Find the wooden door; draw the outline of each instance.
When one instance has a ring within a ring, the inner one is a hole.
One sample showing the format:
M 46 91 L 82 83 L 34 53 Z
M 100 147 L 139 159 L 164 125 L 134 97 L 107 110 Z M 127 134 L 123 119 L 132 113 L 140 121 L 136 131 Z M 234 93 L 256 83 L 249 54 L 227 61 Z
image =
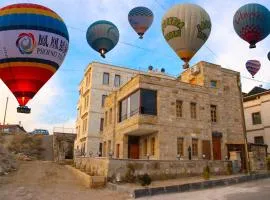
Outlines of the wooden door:
M 134 159 L 139 159 L 139 144 L 130 144 L 130 153 L 129 158 Z
M 213 149 L 213 159 L 216 160 L 221 160 L 221 137 L 212 137 Z
M 210 140 L 203 140 L 202 143 L 202 152 L 205 156 L 205 160 L 206 159 L 210 160 L 211 158 L 211 149 Z

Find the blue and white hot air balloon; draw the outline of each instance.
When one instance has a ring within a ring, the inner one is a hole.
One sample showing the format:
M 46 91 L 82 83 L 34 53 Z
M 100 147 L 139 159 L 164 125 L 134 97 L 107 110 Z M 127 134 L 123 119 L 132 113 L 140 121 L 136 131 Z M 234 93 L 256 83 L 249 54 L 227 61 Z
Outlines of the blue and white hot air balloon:
M 256 43 L 262 40 L 268 36 L 270 32 L 270 14 L 269 10 L 265 7 L 259 4 L 255 3 L 251 3 L 243 6 L 238 9 L 234 16 L 233 21 L 234 28 L 236 32 L 242 39 L 246 41 L 250 44 L 250 48 L 256 48 Z
M 103 58 L 105 58 L 105 54 L 111 50 L 115 47 L 119 40 L 119 32 L 117 27 L 111 22 L 104 20 L 99 20 L 101 21 L 97 21 L 90 25 L 87 31 L 86 36 L 87 41 L 90 46 L 96 51 L 100 53 Z
M 248 60 L 246 63 L 246 68 L 252 76 L 253 79 L 254 77 L 254 76 L 259 70 L 261 65 L 259 61 L 257 60 Z
M 149 9 L 145 7 L 135 7 L 129 12 L 128 17 L 129 22 L 132 27 L 140 37 L 138 38 L 142 39 L 144 34 L 148 30 L 151 25 L 153 21 L 154 16 L 152 11 Z

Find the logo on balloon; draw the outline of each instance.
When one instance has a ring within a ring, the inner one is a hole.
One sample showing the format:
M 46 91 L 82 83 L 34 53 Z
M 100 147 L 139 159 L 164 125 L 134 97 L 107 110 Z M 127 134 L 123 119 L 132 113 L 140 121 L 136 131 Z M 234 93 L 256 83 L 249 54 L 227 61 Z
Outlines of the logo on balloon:
M 19 50 L 21 53 L 22 54 L 31 54 L 35 48 L 36 46 L 36 42 L 33 34 L 31 33 L 20 33 L 16 42 L 16 45 Z

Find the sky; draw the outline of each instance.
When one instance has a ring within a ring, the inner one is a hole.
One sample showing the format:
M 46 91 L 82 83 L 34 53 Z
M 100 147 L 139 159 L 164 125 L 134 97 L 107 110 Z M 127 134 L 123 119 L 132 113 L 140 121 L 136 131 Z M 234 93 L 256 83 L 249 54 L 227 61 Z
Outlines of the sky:
M 233 17 L 236 10 L 246 3 L 258 3 L 263 5 L 270 9 L 270 1 L 268 0 L 194 0 L 187 1 L 175 0 L 19 0 L 0 0 L 0 8 L 15 3 L 36 3 L 50 8 L 63 18 L 67 26 L 70 38 L 69 49 L 65 59 L 58 71 L 54 75 L 41 89 L 36 95 L 27 105 L 32 109 L 30 114 L 26 115 L 17 113 L 16 110 L 18 103 L 13 95 L 0 79 L 0 123 L 3 123 L 6 99 L 9 99 L 7 108 L 6 123 L 13 124 L 21 123 L 27 131 L 31 131 L 37 128 L 47 129 L 52 133 L 54 127 L 65 128 L 75 128 L 75 123 L 77 115 L 76 108 L 79 96 L 78 90 L 79 84 L 83 77 L 84 71 L 88 64 L 95 61 L 127 67 L 140 70 L 146 70 L 149 65 L 159 69 L 165 68 L 167 73 L 171 75 L 176 76 L 182 72 L 182 67 L 183 63 L 168 45 L 163 37 L 161 30 L 161 20 L 163 16 L 173 5 L 183 3 L 194 3 L 199 5 L 205 9 L 210 16 L 212 24 L 212 28 L 210 36 L 205 44 L 197 53 L 190 62 L 191 66 L 202 60 L 220 65 L 225 68 L 231 69 L 240 72 L 242 77 L 242 87 L 244 92 L 250 91 L 254 86 L 258 86 L 262 84 L 264 88 L 269 88 L 270 84 L 270 68 L 267 54 L 269 50 L 270 36 L 258 43 L 256 49 L 249 49 L 247 43 L 239 38 L 233 28 Z M 98 20 L 108 20 L 114 23 L 118 27 L 120 34 L 120 40 L 118 44 L 112 51 L 108 53 L 106 59 L 101 58 L 98 53 L 89 47 L 86 38 L 86 31 L 90 24 Z M 145 35 L 143 40 L 140 40 L 129 24 L 127 16 L 129 11 L 136 6 L 144 6 L 150 8 L 154 14 L 154 21 L 151 27 Z M 250 59 L 258 59 L 262 64 L 261 69 L 253 80 L 245 67 L 245 62 Z

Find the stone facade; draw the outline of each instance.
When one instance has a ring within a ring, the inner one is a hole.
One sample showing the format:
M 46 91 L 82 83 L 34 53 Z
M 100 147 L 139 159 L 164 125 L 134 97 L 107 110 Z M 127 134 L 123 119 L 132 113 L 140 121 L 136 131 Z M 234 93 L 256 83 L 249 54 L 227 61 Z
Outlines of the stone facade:
M 193 67 L 183 72 L 177 79 L 173 79 L 162 77 L 157 77 L 150 74 L 138 74 L 118 90 L 113 92 L 106 98 L 105 107 L 105 115 L 104 130 L 102 134 L 103 148 L 103 156 L 107 156 L 111 155 L 114 158 L 126 159 L 131 158 L 130 138 L 136 137 L 138 147 L 137 151 L 139 159 L 172 160 L 179 158 L 185 160 L 189 159 L 189 148 L 192 155 L 190 159 L 199 160 L 205 156 L 209 159 L 224 160 L 229 154 L 227 145 L 243 146 L 244 142 L 243 127 L 243 119 L 241 113 L 241 93 L 239 87 L 239 73 L 231 70 L 225 69 L 220 66 L 205 62 L 200 62 Z M 127 119 L 119 121 L 120 109 L 120 102 L 128 96 L 140 89 L 144 89 L 156 91 L 156 115 L 148 115 L 137 113 Z M 181 116 L 177 116 L 176 101 L 182 101 Z M 195 116 L 191 117 L 191 103 L 195 104 L 193 111 Z M 211 107 L 215 108 L 215 113 L 211 114 Z M 178 137 L 182 141 L 180 148 L 178 142 Z M 182 149 L 182 155 L 179 155 L 179 148 Z

